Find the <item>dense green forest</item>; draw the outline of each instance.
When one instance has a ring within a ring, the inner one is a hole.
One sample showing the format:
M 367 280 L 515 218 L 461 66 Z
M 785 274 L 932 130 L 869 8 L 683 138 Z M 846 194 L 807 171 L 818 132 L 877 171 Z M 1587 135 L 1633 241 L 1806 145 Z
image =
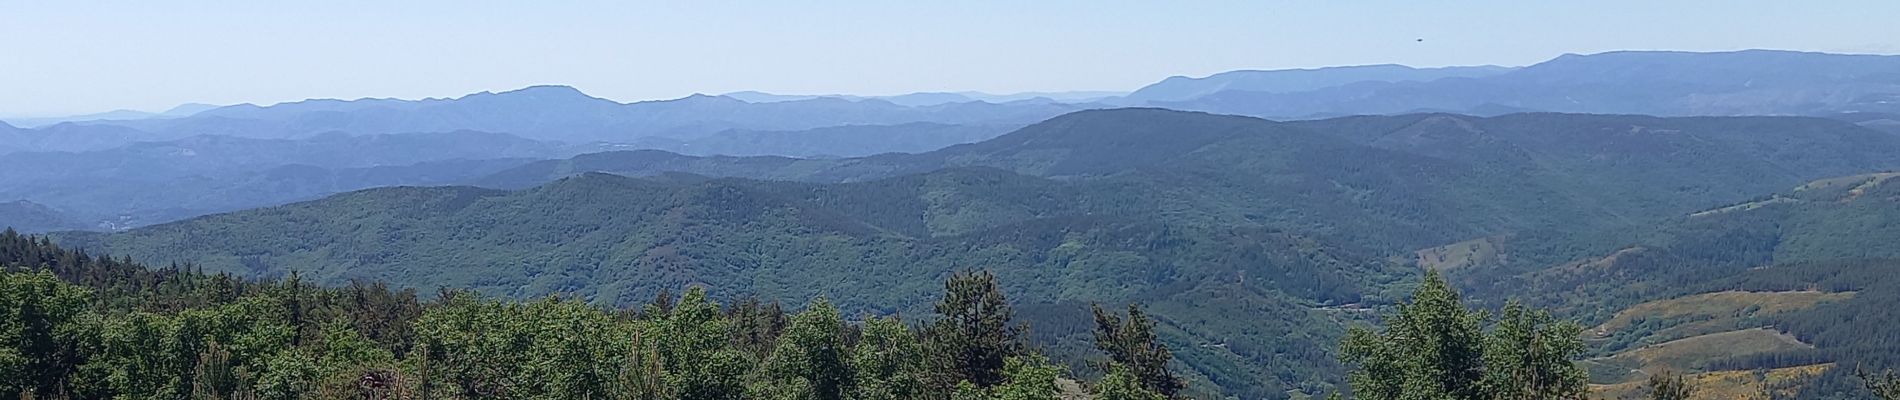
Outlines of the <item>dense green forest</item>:
M 129 260 L 94 256 L 9 230 L 0 237 L 0 371 L 0 390 L 26 398 L 405 399 L 607 398 L 612 399 L 1051 399 L 1150 400 L 1221 397 L 1187 387 L 1144 309 L 1131 303 L 1124 313 L 1093 307 L 1091 380 L 1078 382 L 1076 371 L 1049 361 L 1036 345 L 993 275 L 985 272 L 955 274 L 946 281 L 927 319 L 869 315 L 854 319 L 821 296 L 792 313 L 777 303 L 746 299 L 722 305 L 697 286 L 678 297 L 664 293 L 637 307 L 607 309 L 556 296 L 532 301 L 499 300 L 468 291 L 446 290 L 427 296 L 370 282 L 331 288 L 308 284 L 295 274 L 280 280 L 246 280 L 227 273 L 206 274 L 188 266 L 149 267 Z M 1437 273 L 1432 273 L 1384 319 L 1383 328 L 1354 327 L 1341 344 L 1348 384 L 1335 388 L 1331 398 L 1512 400 L 1589 398 L 1586 370 L 1574 361 L 1586 353 L 1581 326 L 1514 302 L 1495 313 L 1472 307 Z M 1646 389 L 1650 399 L 1685 399 L 1697 389 L 1682 380 L 1656 376 Z M 1891 400 L 1899 378 L 1859 371 L 1857 389 Z M 1761 285 L 1776 285 L 1774 277 L 1758 277 Z
M 320 288 L 293 276 L 281 280 L 255 281 L 178 266 L 152 269 L 131 261 L 92 256 L 9 230 L 0 235 L 0 342 L 0 390 L 27 398 L 339 398 L 913 399 L 1047 399 L 1093 391 L 1104 399 L 1156 399 L 1183 395 L 1183 381 L 1171 372 L 1169 349 L 1155 340 L 1154 323 L 1132 304 L 1125 315 L 1096 307 L 1094 334 L 1101 382 L 1085 390 L 1034 348 L 992 274 L 978 273 L 952 275 L 935 304 L 933 318 L 916 324 L 896 316 L 850 317 L 820 296 L 793 314 L 776 303 L 745 300 L 722 306 L 698 286 L 634 308 L 605 309 L 558 297 L 522 302 L 500 300 L 465 291 L 443 291 L 425 299 L 413 290 L 394 291 L 379 283 Z

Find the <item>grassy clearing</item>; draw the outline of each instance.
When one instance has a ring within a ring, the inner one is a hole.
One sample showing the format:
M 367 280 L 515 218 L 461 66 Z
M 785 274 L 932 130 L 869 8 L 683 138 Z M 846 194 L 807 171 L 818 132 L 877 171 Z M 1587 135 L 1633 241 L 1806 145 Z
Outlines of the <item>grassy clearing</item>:
M 1420 267 L 1431 270 L 1448 271 L 1496 261 L 1499 256 L 1498 247 L 1494 238 L 1487 237 L 1463 241 L 1447 245 L 1423 249 L 1415 251 L 1416 261 Z
M 1832 368 L 1834 364 L 1818 364 L 1759 371 L 1723 371 L 1700 373 L 1688 375 L 1688 379 L 1697 390 L 1691 400 L 1766 400 L 1759 394 L 1765 380 L 1767 387 L 1783 398 L 1796 394 L 1810 379 L 1823 373 Z M 1644 379 L 1636 379 L 1626 382 L 1607 385 L 1592 385 L 1592 398 L 1602 400 L 1647 399 L 1648 388 Z
M 1744 328 L 1748 319 L 1804 310 L 1826 302 L 1844 301 L 1853 297 L 1853 292 L 1832 293 L 1815 291 L 1761 292 L 1727 291 L 1694 295 L 1639 304 L 1619 312 L 1611 319 L 1591 330 L 1599 338 L 1622 334 L 1639 334 L 1658 342 Z M 1654 329 L 1649 332 L 1633 332 L 1641 329 Z

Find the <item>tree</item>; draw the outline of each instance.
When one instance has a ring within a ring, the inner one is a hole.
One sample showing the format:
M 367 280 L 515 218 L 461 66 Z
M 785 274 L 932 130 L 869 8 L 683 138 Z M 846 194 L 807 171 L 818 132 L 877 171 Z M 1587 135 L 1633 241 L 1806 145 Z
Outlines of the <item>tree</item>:
M 866 321 L 851 360 L 856 382 L 856 400 L 896 400 L 917 398 L 926 393 L 925 383 L 927 368 L 923 352 L 914 334 L 908 330 L 901 319 L 894 317 L 872 318 Z
M 940 318 L 926 330 L 933 355 L 942 365 L 940 383 L 947 390 L 954 382 L 967 381 L 984 388 L 1002 383 L 1005 379 L 1004 371 L 1006 359 L 1025 354 L 1024 329 L 1012 323 L 1013 313 L 993 275 L 987 272 L 966 274 L 959 272 L 946 282 L 944 295 L 934 309 Z
M 1126 320 L 1106 311 L 1099 304 L 1092 307 L 1096 323 L 1095 345 L 1110 356 L 1110 365 L 1105 367 L 1105 373 L 1119 369 L 1131 374 L 1141 387 L 1167 398 L 1174 398 L 1185 386 L 1184 381 L 1167 369 L 1172 357 L 1167 347 L 1159 342 L 1154 331 L 1155 323 L 1135 304 L 1129 304 Z
M 1682 375 L 1663 373 L 1650 375 L 1647 385 L 1650 400 L 1687 400 L 1694 394 L 1695 389 Z
M 696 287 L 688 290 L 664 318 L 657 320 L 647 339 L 653 340 L 665 374 L 663 380 L 668 388 L 681 400 L 723 400 L 744 398 L 743 376 L 747 366 L 739 351 L 729 346 L 728 323 L 719 310 L 719 305 L 708 300 L 704 289 Z
M 1587 372 L 1571 361 L 1582 354 L 1586 348 L 1580 338 L 1582 327 L 1574 323 L 1556 321 L 1548 312 L 1531 309 L 1511 300 L 1503 309 L 1497 324 L 1487 338 L 1484 360 L 1486 386 L 1497 400 L 1536 400 L 1581 399 L 1588 395 Z
M 1357 327 L 1350 329 L 1343 345 L 1343 362 L 1358 365 L 1348 378 L 1358 398 L 1371 400 L 1422 399 L 1473 400 L 1487 398 L 1483 385 L 1485 338 L 1483 332 L 1484 314 L 1466 309 L 1456 292 L 1435 271 L 1428 274 L 1409 302 L 1399 304 L 1397 314 L 1389 319 L 1388 327 L 1380 333 Z
M 86 314 L 89 293 L 83 289 L 60 281 L 48 271 L 33 273 L 0 273 L 0 347 L 0 372 L 7 372 L 0 379 L 0 389 L 10 394 L 31 393 L 39 397 L 49 397 L 70 392 L 67 378 L 77 371 L 82 360 L 79 347 L 93 331 L 80 326 L 82 315 Z
M 1111 367 L 1108 373 L 1095 388 L 1096 400 L 1163 400 L 1168 397 L 1147 388 L 1137 375 L 1118 365 Z
M 1061 373 L 1062 368 L 1051 364 L 1045 359 L 1037 354 L 1007 358 L 1004 373 L 1005 381 L 990 390 L 992 398 L 999 400 L 1056 400 L 1060 391 L 1057 381 Z
M 1867 390 L 1882 400 L 1900 400 L 1900 375 L 1891 370 L 1877 374 L 1868 372 L 1857 368 L 1856 375 L 1861 379 Z
M 950 400 L 989 400 L 993 398 L 982 389 L 967 381 L 962 381 L 954 386 L 949 397 Z
M 775 395 L 794 399 L 839 400 L 847 398 L 855 389 L 853 383 L 853 370 L 849 364 L 842 334 L 843 323 L 838 310 L 822 297 L 813 301 L 805 310 L 794 317 L 789 328 L 785 331 L 764 368 L 774 385 Z

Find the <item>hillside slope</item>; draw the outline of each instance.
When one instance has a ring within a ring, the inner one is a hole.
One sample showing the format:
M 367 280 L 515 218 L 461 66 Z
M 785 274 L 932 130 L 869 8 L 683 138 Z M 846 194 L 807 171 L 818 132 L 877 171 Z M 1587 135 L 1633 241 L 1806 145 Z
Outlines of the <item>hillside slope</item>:
M 1335 317 L 1317 306 L 1358 302 L 1382 296 L 1372 290 L 1405 271 L 1382 261 L 1294 235 L 1257 229 L 1181 224 L 1137 216 L 1089 215 L 1090 205 L 1065 184 L 992 170 L 948 170 L 925 175 L 859 184 L 821 185 L 668 176 L 658 180 L 587 174 L 516 192 L 469 188 L 387 188 L 351 193 L 313 202 L 201 218 L 109 235 L 65 235 L 61 242 L 158 261 L 190 261 L 210 270 L 271 277 L 298 270 L 307 279 L 338 283 L 354 279 L 380 279 L 418 288 L 457 287 L 516 297 L 570 294 L 604 304 L 635 304 L 663 290 L 718 283 L 737 292 L 790 300 L 821 294 L 860 312 L 924 315 L 936 281 L 958 270 L 987 269 L 1002 277 L 1038 327 L 1038 337 L 1054 349 L 1078 353 L 1089 346 L 1085 321 L 1036 319 L 1086 308 L 1086 301 L 1143 302 L 1163 316 L 1166 337 L 1198 381 L 1254 398 L 1297 388 L 1318 394 L 1337 367 L 1327 350 L 1341 328 Z

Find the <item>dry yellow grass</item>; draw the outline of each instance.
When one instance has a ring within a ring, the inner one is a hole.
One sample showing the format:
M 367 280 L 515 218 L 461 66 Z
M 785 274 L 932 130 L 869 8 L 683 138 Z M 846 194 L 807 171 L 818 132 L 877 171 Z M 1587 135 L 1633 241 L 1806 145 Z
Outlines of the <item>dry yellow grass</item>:
M 1734 329 L 1738 320 L 1752 316 L 1766 316 L 1808 309 L 1822 303 L 1845 300 L 1854 296 L 1853 292 L 1828 293 L 1815 291 L 1757 292 L 1728 291 L 1694 295 L 1639 304 L 1619 312 L 1611 319 L 1592 330 L 1599 337 L 1609 336 L 1623 331 L 1641 320 L 1661 320 L 1682 321 L 1680 323 L 1650 335 L 1664 338 L 1681 338 Z
M 1755 371 L 1719 371 L 1687 375 L 1687 380 L 1697 389 L 1691 400 L 1764 400 L 1758 393 L 1764 377 L 1768 386 L 1782 396 L 1792 396 L 1813 377 L 1828 371 L 1834 364 L 1817 364 L 1768 370 L 1759 376 Z M 1602 400 L 1645 399 L 1648 391 L 1646 379 L 1609 385 L 1591 385 L 1592 398 Z
M 1900 172 L 1882 172 L 1823 179 L 1810 182 L 1796 188 L 1796 191 L 1816 190 L 1841 186 L 1852 185 L 1857 189 L 1865 189 L 1895 177 L 1900 177 Z
M 1638 369 L 1646 373 L 1659 373 L 1667 371 L 1685 371 L 1696 370 L 1699 362 L 1728 357 L 1813 348 L 1793 337 L 1774 330 L 1757 328 L 1702 335 L 1647 346 L 1619 353 L 1608 358 L 1614 364 L 1639 366 Z
M 1494 261 L 1499 257 L 1497 246 L 1494 238 L 1478 238 L 1441 246 L 1423 249 L 1415 251 L 1416 261 L 1420 267 L 1431 270 L 1446 271 Z

